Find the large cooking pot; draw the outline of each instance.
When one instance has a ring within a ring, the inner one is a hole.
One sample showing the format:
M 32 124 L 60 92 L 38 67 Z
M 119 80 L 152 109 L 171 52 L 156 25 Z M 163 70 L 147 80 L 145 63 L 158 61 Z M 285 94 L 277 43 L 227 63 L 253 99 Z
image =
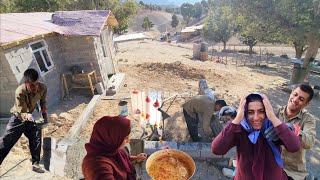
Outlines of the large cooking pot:
M 168 175 L 169 173 L 166 174 L 165 169 L 165 167 L 161 167 L 162 164 L 158 162 L 160 162 L 162 160 L 170 158 L 174 158 L 175 160 L 179 161 L 180 165 L 183 164 L 185 168 L 186 168 L 188 172 L 188 177 L 185 179 L 189 179 L 194 175 L 196 168 L 195 163 L 191 156 L 186 153 L 185 152 L 173 149 L 164 149 L 155 152 L 147 159 L 146 164 L 146 168 L 148 175 L 152 177 L 155 180 L 159 180 L 153 177 L 152 176 L 152 171 L 150 175 L 150 172 L 152 167 L 157 167 L 156 171 L 165 175 Z M 176 172 L 177 175 L 180 172 Z M 159 164 L 155 166 L 156 163 L 157 163 Z M 158 178 L 161 179 L 163 178 Z

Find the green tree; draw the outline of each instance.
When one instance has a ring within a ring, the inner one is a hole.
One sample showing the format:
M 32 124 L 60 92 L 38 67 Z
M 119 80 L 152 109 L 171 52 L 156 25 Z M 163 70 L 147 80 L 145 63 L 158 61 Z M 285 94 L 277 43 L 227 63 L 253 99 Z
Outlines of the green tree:
M 306 47 L 308 47 L 305 54 L 303 67 L 305 71 L 300 79 L 306 79 L 309 69 L 309 64 L 312 59 L 314 59 L 318 51 L 320 44 L 320 0 L 306 0 L 302 1 L 282 0 L 273 1 L 267 0 L 236 0 L 233 4 L 234 10 L 238 12 L 240 16 L 245 16 L 245 20 L 251 22 L 248 24 L 260 24 L 263 30 L 259 32 L 264 38 L 272 42 L 279 42 L 291 44 L 295 47 L 296 53 L 296 57 L 301 57 Z
M 178 17 L 174 14 L 173 13 L 171 24 L 172 27 L 175 28 L 178 26 L 179 22 Z
M 5 13 L 14 12 L 16 11 L 14 2 L 10 0 L 1 0 L 0 3 L 0 13 Z
M 207 1 L 206 0 L 202 0 L 201 3 L 201 5 L 203 9 L 203 13 L 206 13 L 204 14 L 208 13 L 209 7 L 209 5 Z
M 117 4 L 112 11 L 114 14 L 116 18 L 119 23 L 118 27 L 115 27 L 114 29 L 116 34 L 122 34 L 126 32 L 127 32 L 128 27 L 131 19 L 137 12 L 137 3 L 131 0 L 127 0 L 121 4 Z
M 144 1 L 139 1 L 139 5 L 143 6 L 146 5 L 142 2 Z
M 16 11 L 19 12 L 42 12 L 55 11 L 59 9 L 59 4 L 57 0 L 45 0 L 47 1 L 39 0 L 18 0 L 14 1 Z
M 147 16 L 145 17 L 144 18 L 142 25 L 142 26 L 145 30 L 146 31 L 150 30 L 154 25 L 149 19 Z
M 198 19 L 202 16 L 203 10 L 203 8 L 201 4 L 199 3 L 195 3 L 193 7 L 193 17 Z
M 223 50 L 226 50 L 226 44 L 232 35 L 235 27 L 234 19 L 229 6 L 221 6 L 219 7 L 214 9 L 214 11 L 211 9 L 209 12 L 209 16 L 207 17 L 206 22 L 204 28 L 204 36 L 207 41 L 212 42 L 222 42 L 223 44 Z
M 252 54 L 253 52 L 253 48 L 257 43 L 258 42 L 256 38 L 250 35 L 242 35 L 241 39 L 242 43 L 248 46 L 249 46 L 249 54 Z
M 193 15 L 193 5 L 188 3 L 183 3 L 180 8 L 181 10 L 181 15 L 183 16 L 184 22 L 185 20 L 187 25 L 188 24 L 190 20 Z

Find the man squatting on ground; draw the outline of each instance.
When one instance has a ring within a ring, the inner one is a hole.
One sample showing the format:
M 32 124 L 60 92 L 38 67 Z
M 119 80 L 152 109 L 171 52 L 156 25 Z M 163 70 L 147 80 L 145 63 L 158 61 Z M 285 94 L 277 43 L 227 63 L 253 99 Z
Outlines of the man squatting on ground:
M 296 129 L 300 129 L 298 135 L 302 145 L 298 151 L 294 153 L 290 153 L 284 148 L 282 148 L 282 158 L 285 164 L 284 169 L 288 177 L 288 179 L 301 180 L 305 179 L 308 174 L 306 168 L 306 150 L 311 149 L 315 143 L 316 133 L 316 120 L 307 110 L 303 109 L 308 106 L 313 97 L 314 93 L 313 89 L 309 85 L 301 84 L 296 88 L 294 89 L 290 95 L 288 100 L 287 105 L 280 108 L 277 113 L 277 117 L 284 122 L 293 125 Z
M 183 113 L 186 121 L 188 130 L 192 141 L 212 141 L 212 133 L 214 137 L 222 130 L 222 126 L 219 122 L 215 117 L 214 112 L 219 111 L 223 107 L 227 105 L 224 100 L 218 100 L 216 101 L 214 97 L 211 97 L 207 95 L 196 95 L 188 101 L 182 105 L 183 109 Z M 199 133 L 200 135 L 202 137 L 199 137 Z
M 43 169 L 39 164 L 40 160 L 41 144 L 41 130 L 42 126 L 48 122 L 47 117 L 46 98 L 47 90 L 46 86 L 38 81 L 39 75 L 37 71 L 33 69 L 27 69 L 24 73 L 24 83 L 19 86 L 18 87 L 15 92 L 15 99 L 13 107 L 11 109 L 12 116 L 7 125 L 6 130 L 3 137 L 0 138 L 0 166 L 3 161 L 14 145 L 18 140 L 21 136 L 23 132 L 29 141 L 29 146 L 32 158 L 32 170 L 39 173 L 44 173 Z M 42 124 L 37 124 L 34 120 L 32 114 L 36 108 L 37 104 L 40 101 L 41 110 L 42 116 L 44 120 Z

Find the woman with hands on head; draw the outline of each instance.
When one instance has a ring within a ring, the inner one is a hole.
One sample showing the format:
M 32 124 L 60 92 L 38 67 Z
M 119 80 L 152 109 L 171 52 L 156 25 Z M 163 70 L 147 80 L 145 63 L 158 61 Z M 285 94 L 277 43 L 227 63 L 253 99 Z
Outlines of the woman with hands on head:
M 139 154 L 136 156 L 129 156 L 125 150 L 124 145 L 129 142 L 129 135 L 131 130 L 130 125 L 130 120 L 122 116 L 108 117 L 110 116 L 104 116 L 95 123 L 91 137 L 89 142 L 85 146 L 87 154 L 83 160 L 82 166 L 82 170 L 85 180 L 136 180 L 136 172 L 131 162 L 132 161 L 140 162 L 145 160 L 148 156 L 144 153 Z
M 300 142 L 297 136 L 283 123 L 276 117 L 269 99 L 264 94 L 253 93 L 241 99 L 237 114 L 237 115 L 212 142 L 212 153 L 219 155 L 225 155 L 232 147 L 236 146 L 237 152 L 237 168 L 235 180 L 262 180 L 271 179 L 284 180 L 288 178 L 283 170 L 283 162 L 281 158 L 281 152 L 280 145 L 283 145 L 288 151 L 293 152 L 298 151 L 300 147 Z M 276 144 L 271 140 L 265 137 L 264 132 L 272 127 L 279 140 Z

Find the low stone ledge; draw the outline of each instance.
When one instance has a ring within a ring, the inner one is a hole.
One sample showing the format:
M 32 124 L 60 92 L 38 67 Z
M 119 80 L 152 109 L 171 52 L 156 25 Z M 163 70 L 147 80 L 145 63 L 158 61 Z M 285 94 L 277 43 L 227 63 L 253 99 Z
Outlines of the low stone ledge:
M 44 150 L 46 151 L 50 150 L 49 170 L 55 174 L 63 177 L 63 176 L 74 179 L 78 179 L 83 178 L 81 167 L 82 161 L 86 154 L 85 145 L 85 140 L 75 139 L 69 139 L 65 138 L 58 142 L 58 144 L 54 138 L 45 138 L 44 143 Z M 144 141 L 144 152 L 150 155 L 155 152 L 162 149 L 167 148 L 177 149 L 185 152 L 189 155 L 196 160 L 203 160 L 215 162 L 225 161 L 226 159 L 235 156 L 235 148 L 231 149 L 226 155 L 222 156 L 214 155 L 211 151 L 211 143 L 192 142 L 188 142 L 158 141 Z M 135 151 L 132 148 L 131 151 Z
M 70 129 L 66 137 L 59 141 L 53 138 L 48 137 L 44 138 L 43 146 L 44 154 L 44 164 L 46 169 L 55 174 L 63 177 L 64 176 L 71 178 L 79 178 L 77 177 L 81 172 L 81 166 L 82 160 L 85 155 L 85 150 L 84 146 L 85 142 L 82 140 L 77 139 L 78 136 L 81 130 L 86 124 L 96 105 L 101 99 L 101 95 L 95 95 L 91 100 L 87 106 L 79 117 Z
M 86 124 L 94 109 L 94 108 L 98 103 L 101 99 L 102 96 L 100 95 L 94 95 L 90 102 L 89 103 L 81 114 L 73 125 L 68 132 L 67 136 L 66 136 L 68 139 L 72 139 L 77 137 L 79 134 L 84 125 L 86 125 Z
M 113 75 L 108 82 L 108 84 L 106 90 L 106 95 L 113 95 L 117 93 L 120 89 L 121 88 L 123 83 L 124 83 L 125 75 L 124 73 L 117 73 Z
M 145 141 L 144 144 L 144 152 L 150 155 L 151 154 L 155 152 L 156 151 L 167 148 L 178 149 L 177 143 L 172 141 L 165 141 L 159 142 L 161 141 Z
M 197 159 L 223 159 L 227 158 L 234 157 L 236 153 L 235 148 L 230 149 L 225 155 L 216 155 L 212 153 L 211 148 L 211 143 L 195 142 L 181 142 L 165 141 L 159 142 L 161 141 L 145 141 L 144 144 L 144 152 L 150 155 L 151 154 L 156 151 L 167 148 L 176 149 L 180 150 L 189 154 L 192 158 Z
M 200 151 L 202 145 L 200 144 L 202 143 L 197 143 L 182 142 L 178 143 L 178 150 L 180 150 L 188 154 L 192 157 L 195 158 L 199 158 L 201 154 Z

